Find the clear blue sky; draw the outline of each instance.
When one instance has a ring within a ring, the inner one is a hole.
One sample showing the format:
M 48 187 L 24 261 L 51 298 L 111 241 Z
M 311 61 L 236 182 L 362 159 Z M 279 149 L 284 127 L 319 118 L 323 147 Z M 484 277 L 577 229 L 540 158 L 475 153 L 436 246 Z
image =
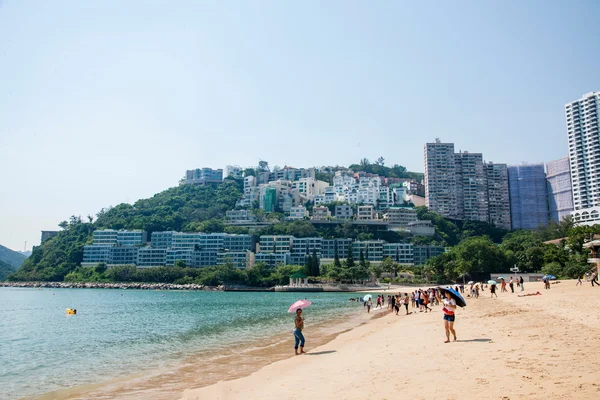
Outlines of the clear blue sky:
M 549 161 L 567 155 L 564 104 L 600 87 L 600 1 L 442 1 L 430 2 L 386 1 L 373 2 L 355 1 L 60 1 L 0 0 L 0 244 L 16 249 L 37 244 L 41 229 L 52 229 L 71 215 L 95 214 L 100 208 L 145 197 L 177 184 L 185 170 L 203 166 L 223 167 L 227 164 L 256 165 L 260 157 L 274 165 L 304 166 L 345 164 L 383 156 L 388 164 L 398 163 L 414 171 L 423 171 L 423 144 L 438 137 L 465 151 L 482 152 L 486 160 L 510 163 Z

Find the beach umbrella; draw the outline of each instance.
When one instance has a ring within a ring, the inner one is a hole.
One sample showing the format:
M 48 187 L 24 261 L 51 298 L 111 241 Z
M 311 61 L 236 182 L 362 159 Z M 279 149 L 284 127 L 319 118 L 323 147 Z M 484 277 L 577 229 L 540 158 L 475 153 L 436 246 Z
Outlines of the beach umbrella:
M 474 281 L 469 281 L 468 283 L 469 285 L 474 284 Z
M 440 288 L 443 294 L 444 291 L 450 293 L 451 297 L 456 301 L 457 306 L 461 307 L 465 307 L 467 305 L 466 302 L 460 293 L 449 287 L 445 288 Z
M 505 279 L 503 276 L 500 276 L 496 278 L 498 280 Z
M 497 283 L 497 282 L 493 280 L 489 280 L 487 283 L 490 285 L 496 285 Z
M 551 280 L 555 280 L 558 279 L 554 276 L 550 274 L 549 275 L 548 273 L 547 278 Z
M 372 295 L 370 294 L 368 294 L 364 296 L 363 299 L 365 302 L 369 300 L 370 299 L 372 299 Z
M 312 304 L 312 302 L 308 300 L 299 300 L 292 304 L 288 310 L 288 313 L 296 312 L 297 309 L 302 309 L 306 308 Z

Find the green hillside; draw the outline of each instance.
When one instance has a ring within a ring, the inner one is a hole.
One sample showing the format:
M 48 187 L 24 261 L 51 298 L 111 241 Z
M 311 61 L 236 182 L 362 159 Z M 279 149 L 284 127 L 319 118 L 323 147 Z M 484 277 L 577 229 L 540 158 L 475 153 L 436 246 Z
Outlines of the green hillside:
M 44 242 L 41 246 L 35 247 L 32 254 L 18 271 L 11 276 L 9 280 L 22 281 L 62 281 L 68 273 L 74 271 L 83 259 L 83 246 L 92 242 L 93 231 L 97 229 L 141 229 L 148 232 L 173 230 L 178 231 L 203 230 L 210 221 L 214 221 L 214 230 L 225 225 L 217 223 L 225 217 L 225 212 L 235 207 L 236 201 L 242 197 L 240 184 L 233 180 L 227 180 L 216 187 L 204 186 L 184 185 L 168 189 L 149 198 L 139 200 L 133 204 L 120 204 L 114 207 L 100 211 L 95 222 L 83 222 L 80 218 L 73 216 L 69 222 L 65 221 L 60 224 L 63 229 L 58 235 Z
M 0 261 L 1 261 L 14 267 L 17 268 L 21 266 L 26 258 L 26 256 L 18 252 L 12 250 L 0 245 Z

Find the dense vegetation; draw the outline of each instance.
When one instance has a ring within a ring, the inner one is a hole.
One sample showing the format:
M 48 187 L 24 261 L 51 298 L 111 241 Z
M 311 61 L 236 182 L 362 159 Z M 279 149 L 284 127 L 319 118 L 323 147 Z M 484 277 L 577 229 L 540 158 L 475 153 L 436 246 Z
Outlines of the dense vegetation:
M 561 278 L 575 278 L 579 277 L 591 269 L 587 262 L 588 251 L 582 247 L 584 242 L 600 232 L 600 225 L 574 227 L 571 219 L 566 219 L 558 223 L 551 223 L 548 227 L 539 229 L 535 231 L 515 231 L 505 234 L 500 244 L 494 243 L 489 236 L 471 236 L 463 238 L 459 244 L 453 247 L 446 253 L 429 260 L 424 270 L 425 274 L 430 275 L 434 281 L 454 281 L 464 276 L 473 279 L 487 279 L 490 272 L 504 272 L 509 273 L 511 267 L 516 266 L 522 272 L 539 272 L 551 274 Z M 544 241 L 568 237 L 557 244 L 545 244 Z
M 376 174 L 381 176 L 393 178 L 406 178 L 415 179 L 419 181 L 423 179 L 423 173 L 410 172 L 403 166 L 396 164 L 390 167 L 385 166 L 385 160 L 383 157 L 379 157 L 373 164 L 366 158 L 362 159 L 359 164 L 353 164 L 348 167 L 356 172 L 362 171 L 368 173 Z
M 21 266 L 26 258 L 26 256 L 18 252 L 12 250 L 1 245 L 0 246 L 0 261 L 17 268 Z

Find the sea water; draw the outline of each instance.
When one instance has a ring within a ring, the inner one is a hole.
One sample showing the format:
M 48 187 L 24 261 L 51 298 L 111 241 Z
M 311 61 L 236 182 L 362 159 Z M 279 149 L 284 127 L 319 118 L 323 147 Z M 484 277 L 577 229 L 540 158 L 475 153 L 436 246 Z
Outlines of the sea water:
M 285 332 L 291 332 L 293 328 L 293 316 L 287 313 L 288 307 L 296 300 L 307 298 L 314 303 L 308 311 L 310 323 L 318 323 L 357 310 L 357 304 L 348 301 L 349 293 L 311 293 L 156 291 L 102 289 L 54 289 L 0 288 L 0 399 L 10 399 L 41 394 L 80 385 L 87 385 L 134 374 L 172 364 L 193 352 L 216 351 Z M 77 308 L 77 315 L 66 315 L 66 308 Z

